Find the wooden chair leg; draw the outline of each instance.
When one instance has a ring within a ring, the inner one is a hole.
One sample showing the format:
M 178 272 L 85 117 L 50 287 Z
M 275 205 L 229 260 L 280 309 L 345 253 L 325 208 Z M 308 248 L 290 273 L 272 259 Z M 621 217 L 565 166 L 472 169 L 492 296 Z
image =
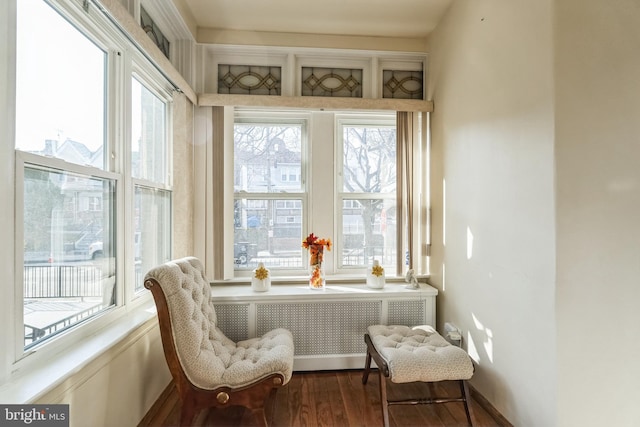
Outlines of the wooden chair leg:
M 265 412 L 263 408 L 258 408 L 251 411 L 255 420 L 257 426 L 262 427 L 268 427 L 268 425 Z
M 186 402 L 182 402 L 180 414 L 180 426 L 185 427 L 192 426 L 198 411 L 196 411 L 194 406 Z

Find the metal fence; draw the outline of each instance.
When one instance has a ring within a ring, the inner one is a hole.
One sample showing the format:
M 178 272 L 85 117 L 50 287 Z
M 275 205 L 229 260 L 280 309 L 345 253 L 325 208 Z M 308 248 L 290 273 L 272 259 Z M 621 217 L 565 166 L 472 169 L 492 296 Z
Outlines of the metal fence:
M 88 264 L 72 265 L 24 265 L 24 298 L 53 298 L 76 297 L 101 297 L 103 293 L 102 282 L 108 276 L 103 273 L 103 269 L 97 265 Z
M 102 304 L 98 304 L 94 306 L 72 315 L 59 320 L 44 327 L 40 328 L 31 325 L 25 324 L 24 343 L 26 349 L 34 345 L 41 338 L 63 331 L 87 318 L 91 317 L 96 313 L 104 308 Z

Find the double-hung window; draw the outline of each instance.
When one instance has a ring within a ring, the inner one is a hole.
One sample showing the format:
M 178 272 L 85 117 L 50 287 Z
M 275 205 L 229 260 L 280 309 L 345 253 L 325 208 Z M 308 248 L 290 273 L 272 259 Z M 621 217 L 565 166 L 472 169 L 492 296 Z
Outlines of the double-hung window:
M 237 270 L 246 270 L 255 268 L 258 262 L 263 262 L 267 267 L 282 270 L 300 270 L 303 265 L 301 246 L 303 231 L 307 226 L 307 190 L 305 177 L 306 171 L 306 148 L 308 144 L 308 115 L 237 114 L 234 129 L 234 262 Z
M 126 38 L 95 8 L 84 10 L 74 3 L 36 0 L 20 0 L 17 5 L 16 112 L 16 264 L 21 266 L 16 275 L 16 293 L 22 305 L 16 307 L 16 358 L 20 359 L 33 348 L 60 338 L 73 341 L 86 324 L 111 313 L 123 314 L 139 298 L 143 271 L 170 258 L 171 204 L 170 151 L 171 107 L 170 86 Z
M 351 117 L 347 116 L 337 117 L 338 177 L 336 188 L 336 198 L 339 226 L 337 246 L 341 249 L 339 256 L 339 266 L 344 269 L 369 267 L 375 259 L 389 271 L 395 270 L 397 253 L 396 240 L 396 139 L 395 116 Z
M 234 259 L 236 276 L 245 275 L 261 262 L 271 269 L 274 277 L 305 274 L 309 255 L 301 246 L 302 241 L 310 232 L 322 238 L 330 238 L 334 244 L 331 252 L 325 252 L 325 269 L 329 275 L 360 275 L 377 259 L 391 276 L 396 274 L 398 262 L 396 212 L 396 150 L 396 117 L 394 113 L 274 112 L 237 110 L 235 114 L 234 134 Z

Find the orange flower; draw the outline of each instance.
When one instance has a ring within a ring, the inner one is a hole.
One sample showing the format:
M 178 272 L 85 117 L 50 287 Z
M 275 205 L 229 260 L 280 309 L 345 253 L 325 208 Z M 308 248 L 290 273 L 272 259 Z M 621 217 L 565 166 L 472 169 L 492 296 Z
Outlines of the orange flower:
M 303 247 L 308 249 L 310 245 L 313 245 L 318 239 L 319 238 L 312 233 L 302 242 L 302 245 Z
M 331 239 L 321 239 L 314 235 L 312 232 L 306 239 L 302 241 L 302 247 L 309 249 L 315 245 L 321 246 L 327 248 L 327 250 L 331 250 L 332 244 Z

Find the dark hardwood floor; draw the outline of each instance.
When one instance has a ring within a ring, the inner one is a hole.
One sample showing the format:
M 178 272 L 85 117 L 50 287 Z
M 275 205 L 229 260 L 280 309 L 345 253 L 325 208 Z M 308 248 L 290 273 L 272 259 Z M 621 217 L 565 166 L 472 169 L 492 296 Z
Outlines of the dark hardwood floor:
M 267 421 L 271 427 L 363 427 L 382 426 L 382 417 L 379 393 L 379 380 L 377 371 L 372 372 L 366 385 L 361 384 L 362 370 L 346 371 L 295 372 L 288 385 L 278 390 L 274 398 L 267 406 Z M 396 405 L 389 408 L 391 426 L 424 426 L 455 427 L 467 425 L 464 409 L 460 402 L 434 405 Z M 175 388 L 172 383 L 165 391 L 140 423 L 138 427 L 165 427 L 178 425 L 180 402 Z M 196 426 L 252 427 L 256 425 L 250 413 L 242 408 L 232 407 L 223 410 L 203 411 L 196 420 Z M 481 396 L 472 393 L 472 408 L 475 415 L 475 427 L 510 427 L 509 423 L 491 410 L 487 411 L 479 402 L 484 402 Z M 428 387 L 423 384 L 394 384 L 389 387 L 389 398 L 428 396 Z M 454 396 L 459 395 L 457 383 L 444 382 L 435 385 L 437 395 Z

